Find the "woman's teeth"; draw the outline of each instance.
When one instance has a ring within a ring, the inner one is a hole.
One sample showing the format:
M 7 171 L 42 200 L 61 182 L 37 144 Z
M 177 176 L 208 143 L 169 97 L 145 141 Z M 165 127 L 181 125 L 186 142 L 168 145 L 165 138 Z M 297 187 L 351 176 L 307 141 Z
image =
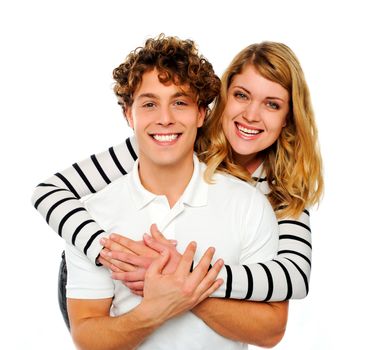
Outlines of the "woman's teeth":
M 237 127 L 240 132 L 246 134 L 255 135 L 260 133 L 261 132 L 260 130 L 250 129 L 244 127 L 238 124 L 237 123 Z

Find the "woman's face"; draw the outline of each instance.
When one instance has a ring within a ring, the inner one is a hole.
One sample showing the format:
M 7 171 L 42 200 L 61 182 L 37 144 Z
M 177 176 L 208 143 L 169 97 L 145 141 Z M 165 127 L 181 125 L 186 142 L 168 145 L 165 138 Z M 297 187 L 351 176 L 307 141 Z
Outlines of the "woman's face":
M 241 73 L 234 76 L 227 94 L 227 102 L 223 114 L 222 120 L 224 132 L 235 153 L 235 157 L 237 162 L 246 167 L 249 171 L 254 170 L 262 160 L 258 155 L 260 151 L 264 150 L 270 146 L 276 141 L 280 134 L 282 129 L 286 124 L 286 117 L 289 111 L 289 92 L 279 84 L 271 81 L 261 76 L 252 65 L 248 65 Z

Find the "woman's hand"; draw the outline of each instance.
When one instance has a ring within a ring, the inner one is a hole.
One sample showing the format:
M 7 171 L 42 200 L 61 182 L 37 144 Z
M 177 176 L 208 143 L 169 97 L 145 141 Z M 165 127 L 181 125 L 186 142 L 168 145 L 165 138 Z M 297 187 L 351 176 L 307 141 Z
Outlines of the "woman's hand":
M 156 225 L 152 225 L 150 230 L 151 236 L 144 234 L 144 241 L 135 241 L 123 236 L 116 234 L 111 234 L 109 239 L 104 238 L 100 241 L 105 247 L 102 251 L 99 258 L 99 262 L 112 271 L 112 279 L 121 280 L 133 293 L 142 296 L 146 271 L 151 264 L 164 250 L 168 249 L 171 254 L 163 273 L 167 274 L 175 272 L 177 266 L 182 256 L 175 250 L 176 240 L 167 240 L 158 230 Z
M 165 274 L 170 274 L 175 272 L 178 265 L 180 261 L 182 256 L 176 249 L 176 241 L 168 240 L 165 237 L 157 228 L 156 224 L 152 224 L 150 228 L 150 232 L 151 236 L 145 234 L 143 238 L 145 245 L 156 251 L 160 254 L 165 250 L 168 249 L 170 254 L 169 255 L 170 257 L 162 272 Z

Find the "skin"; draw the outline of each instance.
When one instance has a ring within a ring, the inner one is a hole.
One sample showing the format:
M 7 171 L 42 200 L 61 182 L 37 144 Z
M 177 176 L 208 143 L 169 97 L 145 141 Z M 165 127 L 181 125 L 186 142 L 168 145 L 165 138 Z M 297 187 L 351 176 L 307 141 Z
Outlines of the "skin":
M 150 192 L 166 195 L 171 206 L 177 201 L 188 184 L 193 172 L 193 147 L 197 133 L 197 128 L 202 126 L 205 115 L 205 109 L 199 108 L 194 97 L 190 92 L 189 86 L 177 86 L 171 83 L 162 85 L 159 80 L 157 70 L 153 70 L 144 74 L 141 85 L 134 95 L 134 104 L 126 109 L 126 115 L 130 126 L 134 129 L 139 148 L 139 173 L 142 185 Z M 159 176 L 150 176 L 158 172 Z
M 194 271 L 190 273 L 191 263 L 196 250 L 196 244 L 192 241 L 187 247 L 174 273 L 163 276 L 162 271 L 169 260 L 170 250 L 164 250 L 159 258 L 155 259 L 146 272 L 145 281 L 145 295 L 140 304 L 128 312 L 116 317 L 110 317 L 109 313 L 112 303 L 112 298 L 92 300 L 84 299 L 67 299 L 67 306 L 70 320 L 71 332 L 74 341 L 79 349 L 97 350 L 134 349 L 153 332 L 168 320 L 189 310 L 206 298 L 220 286 L 223 280 L 215 280 L 223 264 L 222 259 L 215 263 L 212 269 L 207 273 L 208 268 L 210 264 L 215 250 L 210 247 L 204 254 Z
M 262 77 L 252 65 L 248 65 L 241 73 L 235 76 L 228 90 L 228 100 L 223 113 L 222 122 L 225 134 L 234 150 L 236 161 L 246 167 L 251 174 L 262 162 L 261 152 L 273 144 L 277 139 L 286 123 L 286 118 L 289 112 L 289 102 L 290 98 L 287 90 L 280 85 Z M 192 310 L 197 316 L 202 318 L 208 325 L 220 334 L 229 338 L 265 347 L 271 347 L 277 344 L 283 336 L 287 320 L 288 302 L 272 303 L 245 302 L 234 300 L 226 300 L 210 298 L 204 301 Z M 105 240 L 101 243 L 106 247 L 101 254 L 100 260 L 103 264 L 111 269 L 113 278 L 121 280 L 132 292 L 143 296 L 144 274 L 147 266 L 154 260 L 153 251 L 159 252 L 164 245 L 176 253 L 171 253 L 171 257 L 175 256 L 176 262 L 179 259 L 173 245 L 163 237 L 156 227 L 152 226 L 151 237 L 145 235 L 143 240 L 138 245 L 122 236 L 114 234 L 110 240 Z M 152 249 L 146 251 L 147 246 Z
M 279 84 L 271 81 L 261 76 L 251 64 L 244 68 L 242 72 L 234 77 L 227 93 L 227 102 L 223 112 L 222 123 L 224 132 L 235 153 L 235 158 L 238 164 L 245 166 L 251 174 L 260 165 L 263 160 L 260 152 L 272 145 L 278 138 L 282 130 L 286 125 L 286 118 L 289 112 L 289 92 Z

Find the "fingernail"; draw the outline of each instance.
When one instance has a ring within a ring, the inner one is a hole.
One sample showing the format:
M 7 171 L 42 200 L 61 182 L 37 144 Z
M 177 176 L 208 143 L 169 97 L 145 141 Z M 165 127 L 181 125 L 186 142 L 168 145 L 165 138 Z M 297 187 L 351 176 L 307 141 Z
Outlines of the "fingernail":
M 178 244 L 177 240 L 170 240 L 170 243 L 175 246 Z
M 106 239 L 105 238 L 101 238 L 100 241 L 101 244 L 104 245 L 106 241 Z
M 152 238 L 146 233 L 145 232 L 144 237 L 145 239 L 149 240 Z

